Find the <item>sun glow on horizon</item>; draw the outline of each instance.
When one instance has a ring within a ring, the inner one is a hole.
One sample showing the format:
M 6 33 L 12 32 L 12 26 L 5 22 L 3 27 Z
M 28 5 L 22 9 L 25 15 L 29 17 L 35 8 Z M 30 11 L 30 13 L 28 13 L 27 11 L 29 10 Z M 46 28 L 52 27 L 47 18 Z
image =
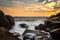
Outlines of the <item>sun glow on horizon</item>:
M 24 16 L 24 17 L 48 17 L 52 15 L 55 15 L 60 12 L 60 0 L 58 0 L 56 2 L 51 0 L 49 0 L 47 1 L 47 0 L 44 0 L 44 1 L 41 0 L 42 2 L 35 2 L 34 0 L 32 1 L 32 0 L 29 0 L 27 1 L 27 0 L 26 1 L 24 0 L 21 1 L 21 0 L 12 0 L 11 3 L 8 4 L 8 2 L 6 1 L 7 3 L 6 3 L 7 5 L 5 5 L 5 3 L 4 4 L 5 6 L 0 6 L 0 10 L 3 10 L 4 13 L 12 16 L 21 16 L 21 17 Z M 38 1 L 38 0 L 35 0 Z M 31 3 L 31 2 L 33 2 Z M 29 2 L 30 2 L 30 3 Z M 12 4 L 11 4 L 12 3 Z M 10 5 L 9 5 L 10 4 Z
M 9 15 L 14 16 L 19 16 L 24 17 L 22 16 L 27 17 L 48 17 L 52 15 L 56 15 L 59 11 L 60 13 L 60 9 L 58 9 L 52 12 L 28 12 L 20 8 L 21 9 L 14 7 L 16 8 L 11 7 L 9 8 L 5 7 L 1 7 L 1 10 L 3 10 L 3 12 Z

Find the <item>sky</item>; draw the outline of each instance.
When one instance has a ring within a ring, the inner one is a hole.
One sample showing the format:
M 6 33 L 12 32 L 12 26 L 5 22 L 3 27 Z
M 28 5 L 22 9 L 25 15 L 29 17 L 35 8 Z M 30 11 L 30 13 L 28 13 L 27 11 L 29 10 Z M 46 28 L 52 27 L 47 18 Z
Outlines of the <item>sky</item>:
M 37 13 L 37 16 L 42 16 L 40 15 L 44 16 L 47 16 L 58 13 L 59 12 L 60 12 L 59 8 L 60 10 L 60 0 L 0 0 L 0 10 L 2 10 L 7 14 L 15 16 L 36 16 Z M 18 13 L 18 14 L 17 15 L 17 13 Z M 24 14 L 21 14 L 22 13 Z M 44 13 L 44 14 L 43 15 L 43 13 Z

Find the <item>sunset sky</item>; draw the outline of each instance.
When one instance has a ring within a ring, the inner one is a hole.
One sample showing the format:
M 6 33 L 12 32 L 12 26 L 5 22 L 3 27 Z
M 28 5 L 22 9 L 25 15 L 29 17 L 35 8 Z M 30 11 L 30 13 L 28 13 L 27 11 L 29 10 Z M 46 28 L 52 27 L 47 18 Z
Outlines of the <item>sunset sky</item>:
M 55 15 L 60 12 L 60 0 L 0 0 L 0 10 L 1 10 L 6 14 L 13 16 L 18 16 L 31 17 L 35 17 L 33 16 L 38 17 L 47 17 L 53 15 Z

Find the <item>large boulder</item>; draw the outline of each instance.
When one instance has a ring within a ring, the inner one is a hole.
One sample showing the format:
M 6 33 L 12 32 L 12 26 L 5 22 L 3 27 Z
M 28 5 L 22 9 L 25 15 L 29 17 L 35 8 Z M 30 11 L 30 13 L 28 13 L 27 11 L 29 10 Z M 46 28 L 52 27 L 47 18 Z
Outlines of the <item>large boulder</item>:
M 13 17 L 9 15 L 5 15 L 8 20 L 9 20 L 10 26 L 14 26 L 15 25 L 15 21 Z
M 54 40 L 60 40 L 60 13 L 56 14 L 58 15 L 52 16 L 49 18 L 47 19 L 49 20 L 46 20 L 44 25 L 47 27 L 45 28 L 51 35 Z
M 59 25 L 60 27 L 60 13 L 58 13 L 58 14 L 53 16 L 53 17 L 48 18 L 45 22 L 44 25 L 47 27 L 53 28 L 54 25 L 54 28 L 60 28 Z
M 42 24 L 37 25 L 39 26 L 35 26 L 35 30 L 45 30 L 46 27 Z
M 19 37 L 15 36 L 9 32 L 6 28 L 2 27 L 0 27 L 0 40 L 21 40 L 19 39 L 17 38 Z
M 51 35 L 54 40 L 60 40 L 60 28 L 56 28 L 58 29 L 54 29 L 50 31 L 50 33 Z
M 10 26 L 10 24 L 8 20 L 5 16 L 3 12 L 4 11 L 0 11 L 0 27 L 3 27 L 1 26 L 5 27 Z
M 0 10 L 0 16 L 4 16 L 4 12 Z
M 15 25 L 15 21 L 13 17 L 9 15 L 4 15 L 4 12 L 0 10 L 0 27 L 4 27 L 8 29 L 9 29 L 13 28 L 11 27 Z

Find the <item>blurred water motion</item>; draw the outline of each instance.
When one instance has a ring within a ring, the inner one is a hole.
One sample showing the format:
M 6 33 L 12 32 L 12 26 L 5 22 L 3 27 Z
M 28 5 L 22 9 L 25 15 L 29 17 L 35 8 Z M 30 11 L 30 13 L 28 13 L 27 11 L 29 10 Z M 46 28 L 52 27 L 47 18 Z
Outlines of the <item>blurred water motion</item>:
M 15 34 L 19 34 L 20 36 L 22 36 L 26 29 L 26 28 L 22 28 L 19 26 L 19 24 L 27 24 L 29 27 L 28 27 L 29 30 L 35 30 L 35 26 L 38 26 L 39 24 L 44 24 L 44 22 L 46 20 L 46 18 L 45 19 L 44 18 L 38 18 L 36 19 L 36 18 L 32 18 L 32 19 L 31 18 L 26 19 L 25 21 L 24 20 L 21 20 L 19 21 L 19 20 L 17 20 L 15 21 L 15 26 L 13 27 L 13 29 L 10 30 L 10 32 Z M 31 20 L 27 21 L 28 19 L 31 19 Z M 24 39 L 20 37 L 19 38 Z M 35 19 L 35 21 L 33 19 Z M 43 30 L 42 32 L 44 32 Z M 21 18 L 24 19 L 24 18 Z M 33 21 L 32 20 L 33 20 Z
M 25 29 L 26 28 L 22 28 L 18 25 L 24 23 L 28 25 L 29 26 L 28 29 L 34 30 L 34 27 L 37 26 L 42 23 L 43 24 L 44 24 L 44 20 L 46 20 L 46 18 L 37 18 L 39 17 L 35 18 L 31 18 L 33 17 L 29 18 L 29 17 L 25 18 L 21 17 L 22 18 L 15 18 L 16 22 L 15 20 L 15 25 L 13 30 L 12 28 L 12 32 L 19 32 L 20 34 L 24 34 L 23 33 Z

